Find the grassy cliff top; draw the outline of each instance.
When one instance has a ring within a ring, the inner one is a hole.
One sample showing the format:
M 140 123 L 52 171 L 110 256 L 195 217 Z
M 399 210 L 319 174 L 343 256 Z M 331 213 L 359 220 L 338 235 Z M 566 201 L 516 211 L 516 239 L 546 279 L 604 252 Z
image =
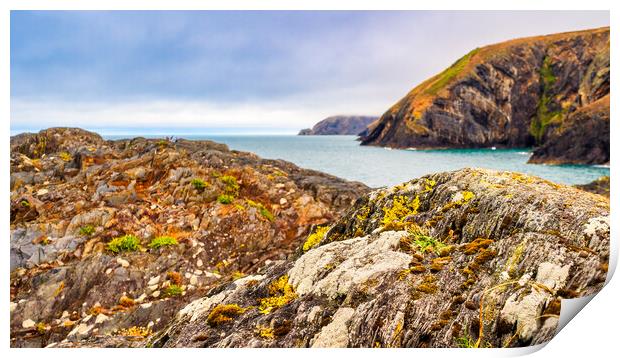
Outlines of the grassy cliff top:
M 415 119 L 420 118 L 426 108 L 430 106 L 435 98 L 446 94 L 451 86 L 472 73 L 476 66 L 489 61 L 493 58 L 497 58 L 511 52 L 517 47 L 530 46 L 536 44 L 544 46 L 582 36 L 587 36 L 591 37 L 600 36 L 606 37 L 608 43 L 610 27 L 603 27 L 601 28 L 539 36 L 520 38 L 511 40 L 474 49 L 459 59 L 443 71 L 421 83 L 412 90 L 402 99 L 388 110 L 388 113 L 396 113 L 405 105 L 409 107 Z

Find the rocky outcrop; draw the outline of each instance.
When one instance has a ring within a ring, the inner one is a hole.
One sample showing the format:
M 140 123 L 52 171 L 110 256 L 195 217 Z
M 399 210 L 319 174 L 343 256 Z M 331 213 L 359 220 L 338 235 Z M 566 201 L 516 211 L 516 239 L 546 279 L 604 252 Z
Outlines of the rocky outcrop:
M 319 122 L 311 129 L 302 129 L 298 135 L 358 135 L 366 130 L 367 126 L 377 119 L 379 117 L 367 116 L 331 116 Z
M 134 138 L 130 140 L 105 141 L 97 134 L 74 128 L 53 128 L 34 134 L 23 134 L 11 138 L 10 250 L 11 254 L 11 347 L 37 347 L 55 344 L 86 346 L 90 337 L 105 336 L 96 346 L 133 346 L 135 342 L 164 327 L 177 311 L 192 300 L 205 295 L 208 290 L 242 276 L 251 275 L 270 261 L 286 259 L 301 244 L 312 227 L 337 220 L 368 188 L 360 183 L 350 182 L 319 172 L 303 169 L 282 160 L 264 160 L 253 154 L 229 150 L 225 145 L 209 141 L 199 141 Z
M 450 148 L 509 147 L 549 146 L 555 147 L 565 130 L 570 134 L 573 130 L 566 129 L 572 125 L 582 132 L 591 131 L 588 136 L 604 143 L 608 132 L 599 116 L 604 111 L 609 118 L 609 106 L 607 101 L 597 104 L 597 112 L 584 109 L 609 94 L 609 28 L 597 29 L 514 40 L 473 50 L 444 71 L 419 85 L 393 106 L 369 129 L 369 133 L 362 138 L 362 144 L 404 148 Z M 575 153 L 564 157 L 549 157 L 549 162 L 592 162 L 600 164 L 607 161 L 598 144 L 594 149 L 581 140 Z M 590 114 L 597 114 L 595 119 L 587 119 Z
M 552 131 L 544 144 L 534 150 L 529 160 L 530 163 L 567 164 L 609 164 L 610 158 L 610 110 L 609 95 L 606 96 L 592 103 L 578 109 L 567 117 L 556 130 Z
M 511 347 L 532 345 L 548 341 L 555 334 L 563 299 L 590 295 L 600 290 L 606 278 L 609 255 L 609 199 L 518 173 L 465 169 L 455 172 L 435 174 L 390 188 L 377 190 L 359 199 L 346 215 L 328 228 L 317 228 L 299 251 L 297 257 L 275 262 L 254 275 L 218 287 L 183 308 L 168 326 L 148 341 L 147 346 L 182 347 Z
M 582 185 L 576 185 L 577 188 L 590 192 L 608 197 L 609 199 L 610 193 L 610 176 L 604 176 L 595 180 L 590 183 Z

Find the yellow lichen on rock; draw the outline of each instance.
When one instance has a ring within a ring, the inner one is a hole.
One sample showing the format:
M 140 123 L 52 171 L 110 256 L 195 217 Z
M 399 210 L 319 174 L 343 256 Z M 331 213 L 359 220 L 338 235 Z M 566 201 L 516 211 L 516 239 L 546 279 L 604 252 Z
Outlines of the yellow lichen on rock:
M 288 283 L 288 275 L 283 275 L 269 285 L 268 289 L 269 297 L 259 299 L 259 311 L 264 314 L 270 314 L 273 310 L 283 306 L 298 297 L 293 287 Z
M 305 252 L 318 245 L 322 240 L 325 236 L 325 234 L 329 231 L 330 227 L 328 226 L 321 226 L 317 227 L 316 231 L 310 235 L 308 237 L 306 241 L 303 246 L 303 251 Z
M 387 229 L 396 230 L 401 229 L 406 226 L 405 220 L 408 216 L 416 214 L 420 204 L 420 200 L 418 196 L 411 200 L 405 196 L 400 195 L 394 197 L 393 202 L 391 207 L 383 207 L 384 216 L 381 222 L 384 228 Z

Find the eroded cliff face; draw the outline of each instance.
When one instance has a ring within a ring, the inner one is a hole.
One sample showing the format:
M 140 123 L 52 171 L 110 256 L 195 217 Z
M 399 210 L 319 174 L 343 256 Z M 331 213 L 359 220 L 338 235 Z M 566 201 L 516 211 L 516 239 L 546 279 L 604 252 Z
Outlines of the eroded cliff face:
M 578 109 L 566 117 L 556 129 L 551 131 L 546 141 L 539 147 L 534 150 L 529 162 L 534 163 L 563 164 L 609 164 L 610 158 L 610 111 L 609 94 L 602 98 Z
M 264 160 L 250 153 L 231 151 L 224 145 L 208 141 L 137 139 L 105 141 L 97 134 L 74 128 L 53 128 L 37 133 L 11 137 L 11 260 L 11 346 L 42 346 L 62 341 L 79 342 L 87 336 L 106 335 L 126 345 L 164 327 L 177 311 L 193 299 L 204 296 L 209 289 L 242 276 L 254 273 L 267 262 L 284 259 L 302 243 L 312 226 L 334 221 L 361 195 L 369 190 L 364 184 L 346 181 L 315 171 L 301 169 L 290 163 L 278 160 Z
M 171 324 L 143 345 L 149 346 L 180 347 L 511 347 L 537 344 L 550 340 L 556 332 L 562 299 L 589 295 L 601 289 L 606 278 L 609 255 L 609 200 L 601 196 L 518 173 L 466 169 L 454 172 L 435 174 L 390 188 L 375 191 L 359 199 L 343 218 L 328 228 L 317 228 L 300 249 L 298 257 L 273 263 L 254 275 L 220 286 L 182 309 Z M 110 337 L 92 336 L 82 343 L 92 345 L 113 344 Z
M 558 130 L 571 115 L 581 108 L 597 101 L 609 94 L 609 28 L 597 29 L 514 40 L 473 50 L 444 71 L 416 87 L 382 116 L 362 139 L 362 144 L 406 148 L 440 148 L 513 147 L 539 146 L 559 134 Z M 608 158 L 587 152 L 590 159 L 598 163 L 605 162 Z M 605 132 L 593 127 L 592 136 L 603 137 Z M 588 152 L 585 146 L 581 151 Z

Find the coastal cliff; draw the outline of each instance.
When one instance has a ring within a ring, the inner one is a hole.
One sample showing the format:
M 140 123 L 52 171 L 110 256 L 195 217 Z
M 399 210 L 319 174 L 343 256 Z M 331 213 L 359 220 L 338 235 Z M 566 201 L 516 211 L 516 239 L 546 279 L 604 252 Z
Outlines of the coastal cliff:
M 610 79 L 609 74 L 609 27 L 590 30 L 519 39 L 475 49 L 461 58 L 446 70 L 419 85 L 381 116 L 361 139 L 363 144 L 401 148 L 461 148 L 498 147 L 541 147 L 531 162 L 603 164 L 609 162 L 609 98 Z M 564 153 L 563 135 L 569 137 L 576 132 L 586 132 L 587 138 L 595 138 L 596 144 L 593 148 L 584 140 L 578 141 L 570 153 Z
M 378 117 L 368 116 L 331 116 L 319 122 L 311 129 L 310 128 L 301 130 L 298 135 L 359 135 L 364 132 L 369 124 L 378 119 Z
M 301 245 L 312 227 L 337 220 L 368 188 L 360 183 L 347 181 L 315 171 L 302 169 L 283 160 L 264 160 L 253 154 L 229 150 L 226 145 L 208 141 L 133 138 L 125 140 L 106 141 L 96 134 L 75 128 L 51 128 L 35 134 L 22 134 L 11 138 L 10 254 L 11 276 L 11 347 L 40 347 L 64 340 L 77 341 L 92 335 L 108 335 L 132 340 L 163 328 L 179 309 L 218 285 L 255 272 L 269 261 L 284 259 Z

